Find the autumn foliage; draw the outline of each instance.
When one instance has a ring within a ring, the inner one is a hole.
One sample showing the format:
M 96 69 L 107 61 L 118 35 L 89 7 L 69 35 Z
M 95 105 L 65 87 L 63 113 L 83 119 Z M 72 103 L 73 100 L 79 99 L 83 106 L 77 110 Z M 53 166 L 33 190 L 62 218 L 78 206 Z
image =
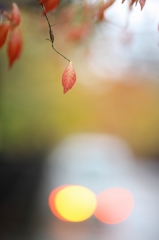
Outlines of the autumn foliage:
M 129 6 L 131 7 L 134 3 L 136 5 L 139 3 L 141 7 L 141 11 L 142 10 L 146 2 L 146 0 L 130 0 Z M 122 4 L 123 3 L 127 0 L 122 0 Z
M 0 48 L 3 46 L 6 41 L 7 36 L 11 26 L 10 27 L 10 23 L 11 22 L 7 21 L 6 22 L 0 25 Z
M 16 3 L 13 3 L 12 5 L 13 7 L 10 19 L 13 25 L 18 26 L 20 24 L 21 18 L 20 11 Z
M 49 13 L 48 12 L 53 10 L 56 8 L 57 8 L 58 4 L 59 4 L 59 0 L 40 0 L 39 3 L 39 4 L 43 4 L 45 9 L 45 13 Z
M 100 0 L 95 4 L 89 4 L 85 1 L 81 4 L 83 13 L 82 20 L 75 25 L 72 24 L 72 19 L 77 17 L 76 11 L 74 14 L 68 13 L 66 20 L 67 24 L 70 24 L 70 27 L 68 31 L 68 35 L 67 39 L 77 42 L 77 41 L 81 41 L 91 34 L 93 28 L 93 24 L 99 23 L 105 20 L 104 17 L 105 11 L 113 5 L 117 0 L 111 0 L 103 1 L 105 0 Z M 1 13 L 5 18 L 6 20 L 0 24 L 0 48 L 2 48 L 6 42 L 7 46 L 7 52 L 9 67 L 10 68 L 16 60 L 20 57 L 22 50 L 23 45 L 22 36 L 19 26 L 21 21 L 21 14 L 19 8 L 16 3 L 12 3 L 12 9 L 11 14 L 1 11 Z M 71 89 L 76 81 L 76 73 L 73 66 L 71 61 L 66 57 L 55 49 L 54 44 L 54 35 L 47 14 L 48 12 L 56 10 L 59 6 L 60 0 L 37 0 L 37 2 L 42 9 L 44 17 L 45 17 L 48 23 L 50 39 L 46 39 L 51 42 L 53 50 L 70 62 L 64 71 L 62 78 L 62 84 L 64 89 L 64 93 Z M 147 0 L 121 0 L 121 3 L 128 2 L 130 9 L 135 5 L 140 4 L 141 10 L 142 10 Z M 62 17 L 66 16 L 64 13 Z M 6 40 L 8 36 L 8 41 Z
M 9 67 L 11 67 L 15 60 L 19 58 L 21 53 L 22 47 L 22 38 L 21 33 L 19 28 L 15 27 L 16 28 L 11 29 L 8 43 L 7 51 L 9 62 Z
M 4 45 L 7 39 L 7 36 L 9 32 L 9 39 L 7 45 L 7 53 L 9 65 L 10 68 L 16 60 L 20 57 L 21 52 L 22 48 L 22 36 L 20 32 L 19 26 L 21 19 L 20 11 L 16 3 L 13 3 L 12 6 L 12 11 L 10 16 L 7 12 L 3 12 L 3 15 L 6 17 L 7 21 L 1 24 L 0 27 L 0 48 Z

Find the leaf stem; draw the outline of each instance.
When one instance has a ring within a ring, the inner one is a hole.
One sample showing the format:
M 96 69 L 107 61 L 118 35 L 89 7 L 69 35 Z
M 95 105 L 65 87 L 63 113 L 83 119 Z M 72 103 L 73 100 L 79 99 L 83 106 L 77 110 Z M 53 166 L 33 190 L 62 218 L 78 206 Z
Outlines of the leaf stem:
M 49 21 L 48 17 L 45 11 L 43 4 L 41 4 L 41 7 L 44 15 L 47 21 L 49 27 L 49 31 L 50 39 L 45 39 L 48 40 L 52 43 L 52 47 L 56 53 L 60 55 L 68 61 L 70 62 L 70 60 L 58 51 L 56 50 L 53 44 L 54 40 L 54 36 L 51 26 L 52 26 Z
M 67 60 L 68 61 L 70 62 L 72 60 L 70 60 L 58 51 L 56 50 L 54 46 L 52 41 L 52 48 L 55 49 L 53 50 L 57 52 L 55 53 L 57 53 Z

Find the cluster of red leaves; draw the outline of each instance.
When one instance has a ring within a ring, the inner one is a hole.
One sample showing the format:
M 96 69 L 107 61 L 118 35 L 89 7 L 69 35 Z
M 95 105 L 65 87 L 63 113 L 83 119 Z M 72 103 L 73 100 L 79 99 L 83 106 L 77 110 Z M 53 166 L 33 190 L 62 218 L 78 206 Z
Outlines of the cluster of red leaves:
M 141 7 L 141 11 L 142 10 L 146 2 L 146 0 L 131 0 L 130 3 L 130 7 L 134 4 L 138 5 L 137 4 L 139 3 Z M 122 0 L 122 3 L 126 2 L 124 1 L 126 0 Z
M 42 4 L 43 5 L 45 9 L 45 13 L 49 13 L 48 12 L 53 10 L 56 9 L 59 3 L 59 0 L 39 0 L 39 4 Z
M 68 36 L 69 40 L 78 41 L 82 40 L 87 37 L 91 33 L 92 27 L 91 27 L 94 22 L 102 22 L 104 19 L 104 15 L 106 10 L 114 4 L 116 0 L 106 0 L 108 1 L 100 0 L 97 5 L 89 5 L 86 3 L 83 4 L 82 9 L 82 20 L 77 25 L 78 12 L 77 14 L 76 10 L 73 12 L 67 12 L 66 10 L 62 17 L 63 19 L 66 15 L 67 20 L 67 24 L 69 24 Z M 64 94 L 69 90 L 72 88 L 76 81 L 76 73 L 72 64 L 72 62 L 70 62 L 68 66 L 66 68 L 62 76 L 62 83 L 64 91 Z M 39 0 L 39 4 L 41 4 L 45 10 L 44 14 L 47 14 L 48 12 L 56 9 L 59 3 L 59 0 Z M 130 0 L 130 6 L 132 6 L 136 1 L 136 5 L 139 2 L 141 6 L 141 10 L 143 8 L 146 0 Z M 72 23 L 74 18 L 76 23 L 74 26 Z M 126 0 L 121 0 L 123 4 Z
M 9 63 L 9 67 L 11 67 L 13 65 L 14 61 L 18 59 L 20 56 L 22 48 L 22 38 L 21 33 L 18 26 L 19 26 L 21 19 L 20 11 L 16 3 L 13 3 L 12 6 L 12 11 L 10 16 L 7 12 L 3 12 L 3 14 L 7 19 L 7 21 L 1 24 L 0 25 L 0 49 L 5 43 L 9 32 L 10 30 L 9 38 L 7 46 L 7 52 Z
M 68 27 L 69 24 L 69 28 L 66 27 L 67 31 L 66 35 L 68 40 L 72 40 L 74 42 L 78 42 L 83 40 L 90 36 L 93 30 L 96 23 L 101 23 L 99 22 L 107 21 L 106 16 L 106 14 L 107 10 L 118 0 L 100 0 L 93 4 L 88 4 L 87 2 L 83 2 L 83 4 L 79 7 L 81 8 L 72 8 L 64 9 L 66 10 L 60 12 L 60 21 L 65 22 Z M 139 2 L 141 9 L 144 7 L 146 0 L 127 0 L 129 3 L 131 8 L 134 3 L 138 3 Z M 123 4 L 126 0 L 121 0 Z
M 9 38 L 7 47 L 7 51 L 9 62 L 9 67 L 11 67 L 14 61 L 18 59 L 21 53 L 22 47 L 22 37 L 19 28 L 19 26 L 21 19 L 20 11 L 16 3 L 12 3 L 12 11 L 10 17 L 7 12 L 3 12 L 3 14 L 6 18 L 8 20 L 0 25 L 0 48 L 6 43 L 7 36 L 10 31 Z M 90 20 L 93 18 L 96 22 L 100 22 L 104 20 L 104 14 L 107 9 L 114 4 L 116 0 L 106 0 L 108 1 L 101 0 L 95 7 L 93 6 L 90 7 L 86 2 L 83 6 L 83 11 L 84 13 L 82 22 L 77 26 L 71 29 L 69 33 L 69 37 L 76 41 L 80 40 L 86 37 L 90 33 L 91 27 L 91 22 L 95 22 Z M 71 61 L 70 61 L 64 72 L 62 76 L 62 83 L 64 90 L 64 94 L 73 87 L 76 81 L 76 73 L 73 66 Z M 59 0 L 39 0 L 39 4 L 43 7 L 45 17 L 48 12 L 56 9 L 59 4 Z M 129 5 L 131 8 L 133 4 L 140 4 L 142 10 L 147 0 L 129 0 Z M 123 4 L 126 0 L 122 0 Z

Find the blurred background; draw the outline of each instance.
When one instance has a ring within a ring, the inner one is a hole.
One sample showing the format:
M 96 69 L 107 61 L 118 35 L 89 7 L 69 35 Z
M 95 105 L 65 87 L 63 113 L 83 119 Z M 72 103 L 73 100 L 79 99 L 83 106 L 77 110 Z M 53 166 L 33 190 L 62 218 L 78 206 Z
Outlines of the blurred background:
M 48 14 L 51 24 L 56 24 L 53 28 L 55 39 L 54 44 L 57 50 L 67 57 L 72 60 L 77 76 L 77 81 L 74 86 L 67 94 L 63 94 L 61 79 L 68 62 L 52 50 L 50 42 L 46 40 L 49 36 L 47 23 L 36 0 L 16 1 L 22 13 L 22 21 L 20 27 L 23 38 L 23 50 L 20 58 L 9 71 L 5 45 L 0 52 L 0 197 L 0 233 L 1 239 L 57 240 L 76 239 L 84 240 L 88 239 L 133 240 L 131 239 L 159 240 L 158 224 L 159 220 L 159 175 L 159 67 L 159 49 L 158 16 L 159 2 L 155 0 L 147 1 L 142 13 L 139 5 L 129 10 L 128 1 L 123 4 L 118 0 L 101 15 L 102 1 L 67 1 L 61 0 L 59 6 L 55 11 Z M 127 220 L 119 224 L 104 224 L 93 216 L 85 221 L 76 223 L 61 221 L 52 214 L 48 205 L 48 198 L 51 191 L 61 185 L 75 184 L 87 187 L 97 195 L 104 190 L 117 187 L 126 189 L 131 192 L 134 199 L 134 209 Z M 0 9 L 11 11 L 11 4 L 1 0 Z

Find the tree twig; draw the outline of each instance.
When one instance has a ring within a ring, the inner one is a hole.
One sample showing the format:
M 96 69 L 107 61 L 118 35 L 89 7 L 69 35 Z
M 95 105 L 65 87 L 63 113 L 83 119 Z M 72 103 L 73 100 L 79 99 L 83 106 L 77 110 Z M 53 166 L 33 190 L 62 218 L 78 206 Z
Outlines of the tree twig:
M 56 53 L 60 55 L 68 61 L 70 62 L 70 60 L 58 51 L 56 50 L 53 43 L 54 43 L 54 36 L 51 26 L 54 26 L 50 24 L 49 20 L 44 8 L 43 4 L 41 4 L 41 7 L 44 15 L 47 21 L 49 29 L 49 33 L 50 39 L 45 39 L 48 40 L 52 43 L 52 49 L 53 47 L 54 51 L 56 51 Z

